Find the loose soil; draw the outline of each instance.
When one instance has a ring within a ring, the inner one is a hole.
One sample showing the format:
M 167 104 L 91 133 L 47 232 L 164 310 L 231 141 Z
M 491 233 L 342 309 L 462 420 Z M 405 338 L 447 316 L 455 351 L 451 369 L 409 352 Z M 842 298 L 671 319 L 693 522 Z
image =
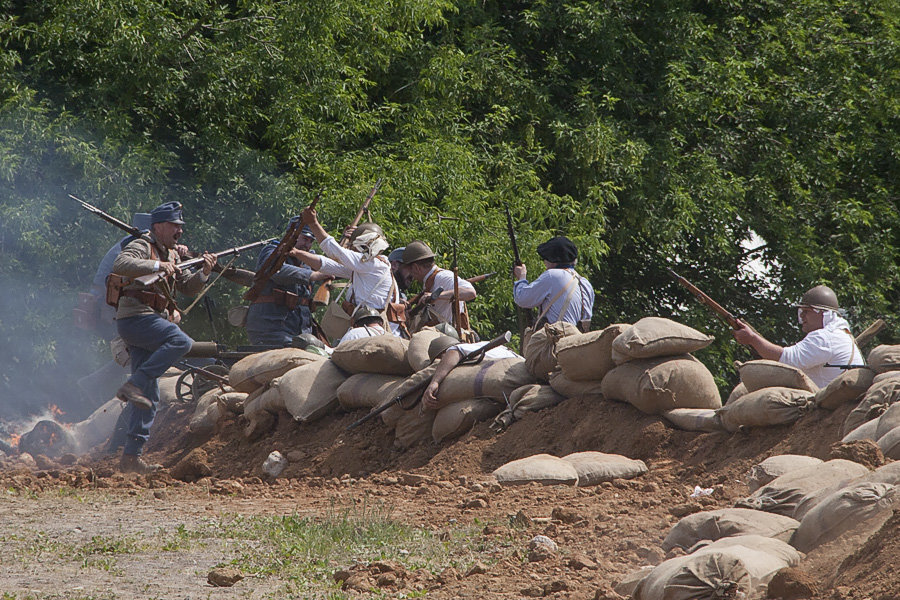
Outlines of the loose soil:
M 811 412 L 796 424 L 731 434 L 681 432 L 624 404 L 575 399 L 521 419 L 501 434 L 494 434 L 484 422 L 453 443 L 419 445 L 405 451 L 396 450 L 381 423 L 372 422 L 348 433 L 344 428 L 363 413 L 336 414 L 312 424 L 298 425 L 284 414 L 269 435 L 252 443 L 245 439 L 241 419 L 228 420 L 209 439 L 197 440 L 188 433 L 190 406 L 175 404 L 159 413 L 146 457 L 167 467 L 152 476 L 118 475 L 114 456 L 37 458 L 28 470 L 19 458 L 3 461 L 0 539 L 12 540 L 18 531 L 43 531 L 48 539 L 70 540 L 133 531 L 168 530 L 223 515 L 320 515 L 335 507 L 376 499 L 388 505 L 396 519 L 440 533 L 476 524 L 489 549 L 501 546 L 498 541 L 513 539 L 511 550 L 485 558 L 471 573 L 432 575 L 420 579 L 428 598 L 520 598 L 524 596 L 604 600 L 618 597 L 611 589 L 633 570 L 665 560 L 659 544 L 680 517 L 701 510 L 730 507 L 749 492 L 744 479 L 749 468 L 767 457 L 783 453 L 805 454 L 826 460 L 836 455 L 871 465 L 872 453 L 866 446 L 832 448 L 851 406 Z M 0 557 L 6 575 L 0 583 L 0 592 L 46 594 L 76 587 L 93 594 L 84 597 L 230 598 L 262 598 L 276 589 L 278 582 L 264 577 L 246 579 L 227 589 L 208 586 L 205 574 L 234 552 L 224 543 L 198 552 L 119 562 L 119 573 L 54 564 L 33 565 Z M 779 589 L 813 589 L 809 597 L 851 600 L 900 598 L 900 580 L 893 565 L 900 560 L 900 515 L 870 535 L 819 547 L 779 582 Z M 589 450 L 621 454 L 646 461 L 650 473 L 631 481 L 619 480 L 591 488 L 527 486 L 505 489 L 491 483 L 490 472 L 508 461 L 539 453 L 560 455 Z M 556 541 L 560 551 L 539 561 L 529 561 L 528 541 L 540 533 Z M 286 455 L 290 463 L 277 481 L 267 480 L 260 467 L 272 449 Z M 384 597 L 405 597 L 411 590 L 399 590 L 385 578 Z M 696 485 L 713 489 L 713 494 L 694 499 L 689 496 Z

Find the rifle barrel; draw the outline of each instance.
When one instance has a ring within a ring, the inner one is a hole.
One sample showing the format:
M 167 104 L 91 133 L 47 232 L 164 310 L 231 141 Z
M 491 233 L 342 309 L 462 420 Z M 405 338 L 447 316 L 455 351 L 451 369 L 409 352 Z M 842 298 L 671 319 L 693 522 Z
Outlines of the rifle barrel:
M 133 236 L 137 237 L 141 235 L 141 230 L 126 223 L 90 204 L 82 200 L 71 194 L 67 194 L 69 198 L 70 198 L 77 202 L 85 209 L 111 224 L 119 228 Z
M 214 253 L 217 259 L 239 254 L 247 250 L 253 249 L 268 243 L 268 240 L 263 240 L 238 247 L 234 247 L 220 252 Z M 158 272 L 135 278 L 134 281 L 146 287 L 156 283 L 165 277 L 165 271 L 158 271 Z M 203 263 L 202 255 L 201 257 L 190 259 L 176 264 L 176 268 L 182 272 L 197 266 Z

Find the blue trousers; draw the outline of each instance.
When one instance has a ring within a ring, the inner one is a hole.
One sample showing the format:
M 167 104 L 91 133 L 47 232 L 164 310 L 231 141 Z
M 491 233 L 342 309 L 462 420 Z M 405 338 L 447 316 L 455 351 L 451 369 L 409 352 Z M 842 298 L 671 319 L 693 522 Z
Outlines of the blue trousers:
M 117 320 L 118 333 L 127 345 L 130 354 L 132 373 L 129 381 L 138 387 L 147 398 L 151 400 L 153 407 L 149 410 L 132 407 L 124 449 L 124 454 L 140 455 L 153 423 L 159 400 L 159 391 L 157 379 L 190 350 L 194 341 L 176 325 L 157 314 L 138 316 Z

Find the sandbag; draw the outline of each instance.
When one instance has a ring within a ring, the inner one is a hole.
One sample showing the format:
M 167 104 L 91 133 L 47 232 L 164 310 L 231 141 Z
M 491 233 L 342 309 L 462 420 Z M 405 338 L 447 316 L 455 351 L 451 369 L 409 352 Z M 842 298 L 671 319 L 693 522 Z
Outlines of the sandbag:
M 524 349 L 525 364 L 528 371 L 535 379 L 545 382 L 549 381 L 549 376 L 558 369 L 557 354 L 556 346 L 559 340 L 565 337 L 580 333 L 576 326 L 567 322 L 559 321 L 555 323 L 549 323 L 533 333 Z
M 809 391 L 779 387 L 767 387 L 749 393 L 728 404 L 717 411 L 726 430 L 733 432 L 742 428 L 759 427 L 789 424 L 796 422 L 802 415 L 815 406 L 812 402 L 812 395 Z
M 865 439 L 868 439 L 877 442 L 876 432 L 878 425 L 878 419 L 873 419 L 860 425 L 844 436 L 841 441 L 843 443 Z
M 726 405 L 748 393 L 746 386 L 742 382 L 738 382 L 738 384 L 733 388 L 726 401 L 725 404 Z
M 71 425 L 69 430 L 76 446 L 73 452 L 80 454 L 86 452 L 103 443 L 110 437 L 113 431 L 125 404 L 117 398 L 113 398 L 96 409 L 84 420 Z
M 218 401 L 218 396 L 223 392 L 217 387 L 206 392 L 196 403 L 194 412 L 189 423 L 189 430 L 194 434 L 200 436 L 209 434 L 213 432 L 223 414 Z
M 430 439 L 436 414 L 436 411 L 425 409 L 420 403 L 410 410 L 400 410 L 400 414 L 394 426 L 395 440 L 395 446 L 401 449 L 406 449 L 421 441 Z
M 265 351 L 249 355 L 235 363 L 231 368 L 228 375 L 229 385 L 236 391 L 249 393 L 296 367 L 313 362 L 325 360 L 322 356 L 296 348 L 285 348 Z
M 443 335 L 432 327 L 425 327 L 412 335 L 409 341 L 407 352 L 407 361 L 413 372 L 419 371 L 428 365 L 431 361 L 428 354 L 428 348 L 433 340 Z
M 735 363 L 738 369 L 741 381 L 749 393 L 767 387 L 780 387 L 804 390 L 815 393 L 819 390 L 816 385 L 801 369 L 772 360 L 761 359 Z
M 655 567 L 638 585 L 633 594 L 633 600 L 692 600 L 724 598 L 745 598 L 757 595 L 764 591 L 769 581 L 780 569 L 798 565 L 802 556 L 793 548 L 781 540 L 754 535 L 723 538 L 697 549 L 691 554 L 670 559 Z
M 536 384 L 528 384 L 513 391 L 508 400 L 508 405 L 495 419 L 491 427 L 497 431 L 503 431 L 513 422 L 519 419 L 528 412 L 535 412 L 553 406 L 565 400 L 564 396 L 556 392 L 551 386 Z
M 286 410 L 299 422 L 309 422 L 317 419 L 334 410 L 338 405 L 337 390 L 348 376 L 330 360 L 322 360 L 295 368 L 283 375 L 275 386 L 281 395 Z
M 900 425 L 900 403 L 895 403 L 888 407 L 886 411 L 877 418 L 876 439 L 877 441 L 890 431 Z
M 337 390 L 337 398 L 340 405 L 344 410 L 349 411 L 361 408 L 371 408 L 396 395 L 394 391 L 404 378 L 400 376 L 368 373 L 360 373 L 348 377 Z
M 612 359 L 612 344 L 616 337 L 631 326 L 627 324 L 613 324 L 602 330 L 576 334 L 562 338 L 558 341 L 556 346 L 557 360 L 563 374 L 571 381 L 600 381 L 615 365 Z
M 657 414 L 677 408 L 721 408 L 721 402 L 719 393 L 712 375 L 702 363 L 690 355 L 632 360 L 616 367 L 605 376 L 601 383 L 601 391 L 605 398 L 628 402 L 643 412 L 650 414 Z
M 865 475 L 860 481 L 866 481 L 874 483 L 887 483 L 900 486 L 900 461 L 895 461 L 886 464 Z
M 758 535 L 789 542 L 794 532 L 799 527 L 800 522 L 790 517 L 744 508 L 727 508 L 695 513 L 684 517 L 671 529 L 661 544 L 661 548 L 666 552 L 677 547 L 688 550 L 703 540 L 715 541 L 722 538 L 746 535 Z
M 262 387 L 249 394 L 245 400 L 244 407 L 244 416 L 251 420 L 259 412 L 267 412 L 271 414 L 276 414 L 284 409 L 284 401 L 277 387 L 280 378 L 275 378 Z
M 898 426 L 878 438 L 877 443 L 884 456 L 893 460 L 900 460 L 900 426 Z
M 558 372 L 550 376 L 550 387 L 558 394 L 565 398 L 583 398 L 600 399 L 602 396 L 602 384 L 600 380 L 592 380 L 588 381 L 580 380 L 572 380 L 564 373 Z
M 621 364 L 630 360 L 682 355 L 707 347 L 715 339 L 690 327 L 665 318 L 657 317 L 644 317 L 626 329 L 614 339 L 612 346 L 612 358 L 616 364 Z
M 337 346 L 331 356 L 331 360 L 339 367 L 350 374 L 363 373 L 370 373 L 400 375 L 410 375 L 413 371 L 407 359 L 408 341 L 390 334 L 385 334 L 346 341 Z
M 769 457 L 750 469 L 747 474 L 747 483 L 751 493 L 782 475 L 794 471 L 822 463 L 822 460 L 811 456 L 788 454 Z
M 842 485 L 869 472 L 866 467 L 858 463 L 842 459 L 835 459 L 792 471 L 780 476 L 758 489 L 749 496 L 736 502 L 736 507 L 749 508 L 797 518 L 795 514 L 796 509 L 805 496 L 834 485 Z
M 157 381 L 159 392 L 159 402 L 158 407 L 166 406 L 180 401 L 177 394 L 177 382 L 183 371 L 171 366 Z
M 239 415 L 244 413 L 244 407 L 245 403 L 249 397 L 249 394 L 241 392 L 227 391 L 218 395 L 217 400 L 223 413 L 229 413 Z
M 582 487 L 597 485 L 605 481 L 610 481 L 614 479 L 632 479 L 647 472 L 648 468 L 643 461 L 629 458 L 621 455 L 589 451 L 570 454 L 561 458 L 574 467 L 578 476 L 577 486 Z
M 500 411 L 503 406 L 491 399 L 483 398 L 475 398 L 454 403 L 437 410 L 432 427 L 432 437 L 435 442 L 440 442 L 446 439 L 452 439 L 461 435 L 470 430 L 475 423 L 494 418 Z
M 858 405 L 850 412 L 845 420 L 841 430 L 841 436 L 845 435 L 863 423 L 880 417 L 886 410 L 900 398 L 900 376 L 891 376 L 884 378 L 876 377 Z
M 820 545 L 833 540 L 846 533 L 863 526 L 867 522 L 878 519 L 885 520 L 891 516 L 897 497 L 897 486 L 886 483 L 861 482 L 849 485 L 833 493 L 808 511 L 803 517 L 790 542 L 799 551 L 807 553 Z
M 872 350 L 867 359 L 867 365 L 877 373 L 879 374 L 887 372 L 900 370 L 900 345 L 879 345 Z
M 687 431 L 695 431 L 706 432 L 723 431 L 724 427 L 718 414 L 716 409 L 679 408 L 663 412 L 662 416 L 674 426 L 679 429 Z
M 501 485 L 517 485 L 538 482 L 545 485 L 578 485 L 578 474 L 574 466 L 568 462 L 557 457 L 547 454 L 538 454 L 526 458 L 518 459 L 505 464 L 494 471 L 493 475 Z
M 876 373 L 870 369 L 848 369 L 815 394 L 815 404 L 822 408 L 833 410 L 845 402 L 857 401 L 864 395 L 873 382 Z
M 437 396 L 438 408 L 463 400 L 475 398 L 490 398 L 505 404 L 510 395 L 517 389 L 534 381 L 533 376 L 526 370 L 525 361 L 519 358 L 506 358 L 497 360 L 485 359 L 480 364 L 458 366 L 452 370 L 440 385 Z

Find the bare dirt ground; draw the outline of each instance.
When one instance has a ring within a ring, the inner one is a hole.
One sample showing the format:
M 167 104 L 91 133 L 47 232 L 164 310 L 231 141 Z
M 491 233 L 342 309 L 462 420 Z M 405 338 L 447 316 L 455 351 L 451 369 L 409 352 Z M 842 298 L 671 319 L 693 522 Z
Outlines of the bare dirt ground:
M 397 577 L 371 577 L 361 591 L 344 591 L 350 597 L 504 598 L 542 597 L 604 600 L 618 598 L 612 588 L 630 571 L 665 560 L 659 543 L 681 516 L 700 510 L 729 507 L 749 492 L 744 480 L 747 469 L 768 456 L 790 452 L 829 459 L 841 425 L 851 407 L 811 413 L 794 425 L 733 434 L 682 432 L 622 404 L 569 399 L 557 407 L 527 416 L 498 436 L 482 423 L 460 439 L 441 445 L 423 444 L 399 453 L 380 424 L 372 423 L 348 433 L 343 428 L 360 415 L 338 414 L 306 426 L 282 418 L 271 435 L 251 444 L 243 437 L 240 420 L 230 421 L 208 440 L 193 439 L 187 433 L 188 407 L 176 405 L 159 414 L 147 455 L 167 468 L 149 477 L 116 474 L 113 457 L 64 457 L 56 461 L 38 457 L 30 470 L 13 458 L 1 464 L 0 535 L 4 550 L 0 558 L 0 592 L 7 598 L 284 598 L 279 578 L 263 575 L 245 578 L 232 587 L 211 587 L 205 579 L 211 568 L 228 563 L 241 554 L 241 541 L 213 535 L 183 552 L 167 551 L 180 532 L 249 515 L 323 515 L 337 507 L 377 502 L 388 508 L 393 518 L 442 536 L 461 530 L 473 531 L 479 551 L 454 569 L 417 568 L 413 565 L 394 565 Z M 799 575 L 817 584 L 817 598 L 851 600 L 900 598 L 900 579 L 893 565 L 900 559 L 900 518 L 896 515 L 868 539 L 845 540 L 814 551 L 801 562 Z M 585 488 L 529 486 L 505 489 L 491 483 L 490 471 L 511 460 L 543 452 L 560 456 L 584 449 L 615 453 L 645 460 L 651 471 L 638 479 Z M 85 552 L 87 541 L 128 540 L 131 535 L 159 539 L 149 548 L 123 548 L 108 564 L 105 552 Z M 265 481 L 260 464 L 276 448 L 289 458 L 289 466 L 277 481 Z M 527 542 L 540 533 L 558 543 L 558 553 L 533 562 Z M 694 486 L 714 488 L 710 497 L 689 498 Z M 75 556 L 60 556 L 65 548 L 79 548 Z M 354 566 L 334 564 L 334 572 Z

